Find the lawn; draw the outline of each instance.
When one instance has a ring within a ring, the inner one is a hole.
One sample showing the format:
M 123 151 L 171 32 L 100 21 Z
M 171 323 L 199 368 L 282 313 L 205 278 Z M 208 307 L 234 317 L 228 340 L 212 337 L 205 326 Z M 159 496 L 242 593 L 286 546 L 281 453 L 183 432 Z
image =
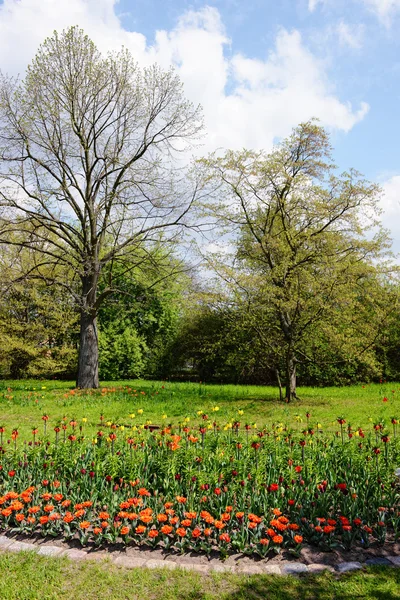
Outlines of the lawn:
M 300 400 L 288 405 L 278 401 L 278 388 L 257 386 L 209 385 L 194 383 L 173 383 L 138 380 L 134 381 L 104 383 L 99 391 L 88 393 L 75 391 L 73 382 L 47 381 L 3 381 L 0 385 L 0 426 L 6 426 L 6 435 L 16 426 L 22 438 L 30 434 L 33 427 L 43 427 L 42 415 L 49 415 L 49 430 L 66 415 L 68 420 L 75 419 L 83 426 L 86 434 L 96 434 L 102 413 L 105 422 L 110 421 L 127 426 L 134 424 L 142 425 L 148 422 L 159 425 L 171 422 L 175 424 L 185 419 L 198 420 L 198 410 L 214 415 L 223 423 L 240 418 L 243 423 L 255 424 L 259 426 L 297 421 L 299 428 L 304 427 L 307 412 L 311 414 L 310 421 L 315 427 L 318 423 L 325 429 L 337 429 L 336 417 L 342 416 L 354 427 L 370 428 L 372 422 L 385 421 L 388 425 L 393 416 L 400 417 L 400 384 L 369 384 L 347 387 L 313 388 L 298 388 Z
M 294 577 L 266 576 L 243 576 L 228 574 L 203 575 L 180 570 L 156 570 L 136 569 L 128 570 L 106 563 L 72 563 L 66 559 L 41 557 L 31 553 L 8 554 L 4 553 L 0 555 L 0 599 L 5 600 L 68 600 L 72 598 L 79 600 L 98 600 L 114 598 L 120 600 L 141 600 L 145 598 L 152 600 L 256 600 L 271 598 L 278 600 L 400 600 L 400 569 L 390 568 L 377 568 L 338 577 L 327 572 L 318 576 Z

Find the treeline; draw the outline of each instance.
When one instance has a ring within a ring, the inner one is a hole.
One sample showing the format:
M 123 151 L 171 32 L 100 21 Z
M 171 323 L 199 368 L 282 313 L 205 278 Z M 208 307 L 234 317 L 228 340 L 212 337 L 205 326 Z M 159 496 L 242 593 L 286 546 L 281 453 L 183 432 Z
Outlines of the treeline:
M 137 272 L 125 278 L 125 294 L 115 295 L 99 313 L 100 376 L 102 380 L 119 380 L 139 377 L 161 379 L 200 381 L 224 383 L 277 384 L 280 378 L 284 383 L 285 361 L 279 342 L 275 340 L 275 353 L 259 334 L 260 325 L 274 338 L 274 323 L 261 323 L 261 318 L 267 319 L 268 315 L 260 315 L 256 327 L 252 315 L 240 306 L 221 301 L 221 294 L 209 289 L 199 290 L 199 277 L 188 270 L 153 286 L 154 281 Z M 0 299 L 0 378 L 30 378 L 76 379 L 79 335 L 79 314 L 69 297 L 58 287 L 23 278 L 21 282 L 10 285 Z M 335 329 L 332 337 L 332 323 L 317 326 L 305 340 L 297 369 L 299 385 L 343 385 L 363 381 L 400 380 L 400 318 L 397 310 L 388 310 L 381 324 L 368 313 L 369 309 L 365 304 L 364 312 L 353 316 L 351 323 L 343 321 L 343 315 L 338 307 L 337 322 L 342 322 L 342 330 Z M 394 293 L 382 288 L 382 297 L 392 302 Z M 5 281 L 8 273 L 2 273 Z

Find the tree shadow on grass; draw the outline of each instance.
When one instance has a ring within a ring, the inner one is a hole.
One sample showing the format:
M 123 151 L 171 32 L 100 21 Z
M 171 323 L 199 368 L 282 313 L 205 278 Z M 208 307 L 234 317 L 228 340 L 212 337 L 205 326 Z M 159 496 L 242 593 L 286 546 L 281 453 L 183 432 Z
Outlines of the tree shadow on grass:
M 400 569 L 388 567 L 386 568 L 371 568 L 366 571 L 346 574 L 340 576 L 328 573 L 312 576 L 267 577 L 259 576 L 253 576 L 247 580 L 243 580 L 236 590 L 221 596 L 221 600 L 326 600 L 400 600 Z

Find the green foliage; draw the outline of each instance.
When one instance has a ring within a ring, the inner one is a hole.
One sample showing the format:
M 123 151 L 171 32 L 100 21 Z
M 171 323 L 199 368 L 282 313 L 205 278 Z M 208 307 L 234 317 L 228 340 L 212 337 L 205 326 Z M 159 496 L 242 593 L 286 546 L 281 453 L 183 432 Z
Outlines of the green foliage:
M 74 338 L 77 328 L 77 318 L 74 309 L 59 289 L 51 288 L 40 282 L 27 281 L 10 286 L 2 295 L 0 301 L 0 373 L 2 377 L 57 376 L 71 375 L 75 367 L 77 355 L 76 346 Z
M 147 347 L 144 339 L 139 335 L 134 327 L 125 323 L 114 322 L 101 330 L 99 336 L 100 376 L 104 379 L 124 379 L 141 377 L 145 367 L 145 358 Z
M 165 371 L 171 342 L 175 337 L 179 322 L 184 291 L 189 278 L 179 272 L 182 267 L 173 255 L 164 253 L 162 247 L 156 246 L 148 260 L 146 272 L 133 266 L 129 270 L 128 274 L 114 266 L 114 279 L 119 292 L 109 296 L 108 301 L 99 308 L 100 375 L 104 379 L 114 379 L 147 376 L 162 376 Z

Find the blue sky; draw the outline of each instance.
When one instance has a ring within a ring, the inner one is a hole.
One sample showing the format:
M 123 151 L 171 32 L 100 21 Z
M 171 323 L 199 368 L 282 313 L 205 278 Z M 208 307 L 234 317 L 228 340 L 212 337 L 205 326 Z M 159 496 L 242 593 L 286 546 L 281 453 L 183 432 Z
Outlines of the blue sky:
M 400 116 L 400 39 L 397 33 L 400 23 L 400 0 L 200 0 L 37 0 L 3 0 L 0 4 L 0 66 L 3 71 L 22 72 L 42 40 L 54 30 L 75 24 L 81 25 L 104 51 L 126 45 L 143 65 L 158 61 L 164 68 L 172 64 L 180 75 L 190 100 L 203 104 L 208 134 L 204 147 L 204 153 L 219 147 L 241 148 L 245 146 L 270 149 L 273 142 L 289 133 L 291 127 L 315 115 L 331 132 L 335 160 L 341 170 L 353 166 L 371 179 L 381 183 L 385 192 L 381 205 L 386 210 L 384 221 L 392 230 L 393 236 L 400 239 Z
M 212 0 L 208 2 L 179 0 L 166 2 L 162 0 L 122 0 L 115 8 L 126 30 L 143 32 L 151 44 L 154 40 L 155 30 L 172 30 L 181 15 L 190 10 L 199 10 L 206 5 L 216 8 L 220 13 L 230 44 L 224 50 L 226 56 L 241 53 L 249 57 L 264 59 L 273 45 L 276 35 L 281 28 L 300 31 L 304 42 L 326 65 L 326 72 L 333 88 L 340 99 L 357 104 L 364 100 L 371 108 L 363 121 L 346 133 L 337 131 L 333 133 L 335 156 L 340 167 L 354 166 L 371 178 L 384 179 L 400 170 L 400 153 L 399 149 L 400 129 L 399 105 L 400 97 L 400 38 L 397 34 L 400 23 L 400 2 L 396 11 L 396 2 L 392 3 L 393 9 L 382 15 L 370 5 L 361 1 L 339 0 L 317 3 L 311 12 L 308 0 Z

